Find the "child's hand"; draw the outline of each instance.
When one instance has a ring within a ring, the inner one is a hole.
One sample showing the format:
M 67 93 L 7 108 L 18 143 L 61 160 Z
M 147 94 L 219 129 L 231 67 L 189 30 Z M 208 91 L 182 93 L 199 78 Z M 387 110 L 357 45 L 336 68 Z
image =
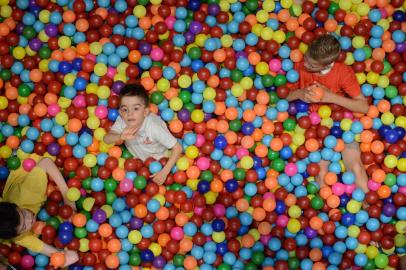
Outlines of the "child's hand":
M 167 175 L 170 173 L 164 169 L 162 169 L 162 170 L 156 173 L 151 176 L 153 181 L 159 185 L 161 185 L 166 181 Z
M 68 250 L 64 252 L 65 256 L 65 262 L 64 267 L 68 267 L 68 266 L 73 264 L 77 262 L 79 260 L 79 256 L 78 256 L 77 252 L 70 250 Z
M 307 88 L 309 90 L 307 91 L 306 92 L 306 98 L 307 98 L 313 103 L 331 103 L 334 97 L 334 93 L 330 91 L 330 89 L 323 85 L 318 82 L 315 82 L 314 84 Z M 323 91 L 323 93 L 321 97 L 317 96 L 317 94 L 311 90 L 316 87 L 321 88 Z
M 120 139 L 123 140 L 127 140 L 134 139 L 136 134 L 139 129 L 139 127 L 135 126 L 131 126 L 133 127 L 128 127 L 124 129 L 120 136 Z
M 75 213 L 77 210 L 75 202 L 72 202 L 65 198 L 64 201 L 65 205 L 69 205 Z

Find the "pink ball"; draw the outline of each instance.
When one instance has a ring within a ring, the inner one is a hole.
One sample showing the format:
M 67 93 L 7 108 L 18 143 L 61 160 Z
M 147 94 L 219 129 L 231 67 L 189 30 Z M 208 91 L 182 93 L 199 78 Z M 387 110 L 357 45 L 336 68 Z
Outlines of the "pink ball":
M 177 240 L 178 240 L 178 241 L 183 239 L 184 233 L 183 234 L 183 229 L 179 227 L 175 227 L 171 230 L 170 234 L 172 239 Z
M 48 114 L 52 116 L 56 116 L 61 110 L 59 106 L 56 104 L 50 104 L 47 109 L 48 110 Z
M 25 159 L 22 164 L 25 171 L 29 172 L 36 166 L 36 162 L 33 159 L 29 158 L 27 159 Z
M 87 193 L 85 189 L 81 188 L 79 190 L 81 194 L 81 196 L 87 196 Z
M 269 66 L 270 70 L 274 72 L 278 72 L 281 68 L 281 61 L 277 59 L 273 59 L 269 62 Z
M 132 190 L 133 188 L 133 182 L 130 180 L 126 178 L 121 181 L 120 182 L 119 186 L 121 191 L 126 192 L 128 192 Z
M 340 196 L 344 194 L 345 190 L 344 184 L 340 183 L 335 183 L 332 188 L 333 193 L 338 196 Z
M 285 172 L 288 176 L 292 176 L 296 175 L 298 170 L 296 165 L 293 163 L 288 163 L 285 167 Z
M 398 192 L 406 195 L 406 188 L 404 185 L 403 187 L 399 187 L 399 188 Z
M 198 134 L 196 138 L 196 144 L 195 142 L 196 147 L 200 147 L 205 143 L 205 139 L 203 135 L 199 134 Z
M 152 60 L 157 61 L 163 60 L 162 59 L 164 55 L 163 51 L 160 47 L 152 49 L 150 54 L 152 59 Z
M 268 245 L 268 243 L 271 238 L 271 236 L 269 235 L 261 235 L 260 240 L 263 245 Z
M 83 95 L 79 95 L 77 96 L 73 99 L 73 103 L 75 107 L 77 107 L 82 108 L 86 106 L 86 101 L 84 96 Z
M 344 114 L 344 118 L 353 119 L 354 118 L 353 113 L 349 111 L 345 111 Z
M 286 227 L 288 223 L 289 219 L 286 215 L 282 215 L 278 217 L 276 223 L 278 226 L 282 227 Z
M 368 183 L 368 188 L 372 191 L 377 191 L 381 185 L 381 184 L 376 182 L 372 180 L 369 180 Z
M 275 199 L 274 193 L 270 192 L 268 192 L 264 194 L 263 197 L 264 200 L 270 198 Z
M 203 209 L 204 211 L 205 207 L 195 207 L 194 209 L 194 213 L 197 215 L 202 215 L 203 213 Z
M 165 21 L 166 24 L 169 30 L 172 30 L 176 21 L 176 18 L 172 16 L 170 16 L 166 18 Z
M 210 164 L 210 159 L 206 157 L 200 157 L 197 161 L 197 166 L 198 166 L 200 170 L 207 170 L 209 168 Z
M 311 121 L 312 124 L 315 125 L 319 124 L 321 122 L 321 118 L 320 117 L 316 112 L 311 112 L 313 113 L 310 113 L 309 117 Z
M 117 70 L 115 68 L 109 67 L 107 71 L 107 74 L 106 74 L 109 78 L 113 79 L 117 72 Z
M 24 255 L 21 259 L 21 266 L 24 268 L 29 268 L 33 267 L 35 262 L 33 257 L 30 255 Z
M 249 151 L 247 149 L 243 148 L 239 148 L 236 153 L 236 154 L 238 158 L 239 159 L 240 159 L 245 156 L 249 155 Z
M 225 215 L 226 211 L 226 210 L 225 206 L 220 204 L 216 204 L 213 208 L 214 215 L 217 217 L 223 217 Z
M 98 117 L 100 119 L 104 119 L 106 118 L 108 114 L 108 110 L 106 106 L 102 105 L 100 105 L 96 107 L 95 112 L 96 117 Z
M 350 184 L 352 185 L 345 185 L 345 193 L 349 194 L 353 194 L 351 193 L 356 189 L 356 185 L 354 184 Z
M 89 60 L 93 60 L 91 61 L 96 62 L 97 59 L 96 56 L 97 55 L 89 54 L 88 55 L 87 54 L 85 58 Z

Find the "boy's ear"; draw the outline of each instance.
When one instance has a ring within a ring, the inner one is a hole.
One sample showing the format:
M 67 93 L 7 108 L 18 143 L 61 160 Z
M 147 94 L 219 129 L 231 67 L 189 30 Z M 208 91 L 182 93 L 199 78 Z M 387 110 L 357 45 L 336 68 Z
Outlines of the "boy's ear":
M 150 112 L 149 106 L 147 106 L 144 110 L 144 116 L 147 116 Z

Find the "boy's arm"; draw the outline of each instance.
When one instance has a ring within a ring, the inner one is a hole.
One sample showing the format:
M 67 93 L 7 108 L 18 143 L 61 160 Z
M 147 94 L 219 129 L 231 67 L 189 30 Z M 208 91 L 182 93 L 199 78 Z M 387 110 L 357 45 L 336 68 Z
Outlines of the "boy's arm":
M 178 143 L 180 142 L 176 142 L 175 146 L 172 149 L 171 148 L 172 152 L 167 162 L 161 171 L 157 172 L 156 174 L 152 175 L 153 181 L 159 184 L 163 184 L 165 181 L 167 176 L 170 172 L 172 168 L 173 167 L 180 156 L 182 152 L 182 146 Z
M 115 144 L 121 141 L 125 140 L 134 139 L 134 138 L 136 134 L 139 129 L 139 127 L 134 126 L 132 127 L 128 127 L 124 129 L 121 133 L 119 133 L 115 131 L 111 131 L 107 134 L 105 135 L 103 139 L 105 143 L 110 144 Z
M 114 132 L 111 131 L 105 135 L 103 139 L 103 141 L 107 144 L 115 144 L 121 140 L 121 134 Z
M 76 211 L 76 208 L 75 203 L 68 201 L 66 195 L 68 189 L 67 185 L 60 171 L 53 161 L 51 159 L 47 158 L 43 158 L 40 162 L 39 160 L 38 166 L 44 170 L 53 180 L 62 194 L 65 204 L 67 204 L 71 206 L 74 211 Z

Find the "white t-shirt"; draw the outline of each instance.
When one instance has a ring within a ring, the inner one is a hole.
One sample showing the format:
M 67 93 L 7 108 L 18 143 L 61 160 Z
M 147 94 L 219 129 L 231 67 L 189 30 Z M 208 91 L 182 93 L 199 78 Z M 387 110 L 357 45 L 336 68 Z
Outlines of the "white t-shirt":
M 125 141 L 125 144 L 128 149 L 134 156 L 139 158 L 144 161 L 149 157 L 152 157 L 158 160 L 161 158 L 166 156 L 166 151 L 174 147 L 177 141 L 175 137 L 171 134 L 167 127 L 165 123 L 161 118 L 154 114 L 149 113 L 145 118 L 143 122 L 134 139 Z M 114 124 L 111 129 L 111 131 L 121 134 L 122 132 L 127 126 L 124 120 L 119 116 Z

